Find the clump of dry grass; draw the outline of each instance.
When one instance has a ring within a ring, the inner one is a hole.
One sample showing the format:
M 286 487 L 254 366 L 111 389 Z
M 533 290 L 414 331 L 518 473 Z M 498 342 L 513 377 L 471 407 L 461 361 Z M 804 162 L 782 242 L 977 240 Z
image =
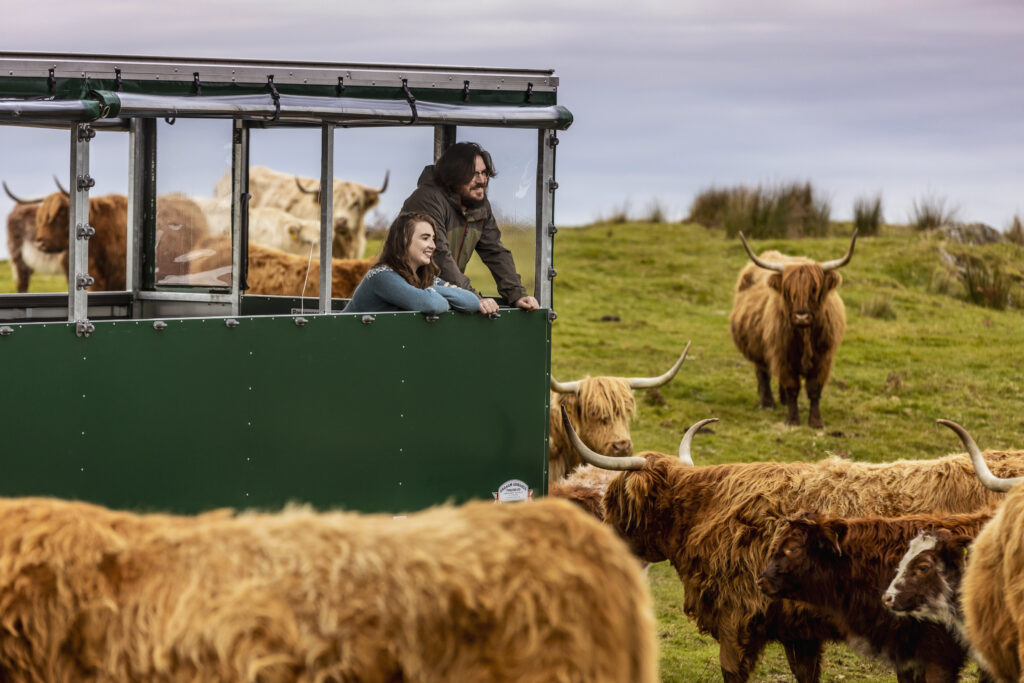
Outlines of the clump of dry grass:
M 877 236 L 883 222 L 882 203 L 881 194 L 870 197 L 858 197 L 854 203 L 854 226 L 860 236 Z
M 817 237 L 827 235 L 831 211 L 830 202 L 808 182 L 792 182 L 769 186 L 759 185 L 753 188 L 741 185 L 725 189 L 713 187 L 698 194 L 691 205 L 688 220 L 708 226 L 719 226 L 725 229 L 727 236 L 732 237 L 741 231 L 746 235 L 756 238 L 784 238 Z
M 1024 245 L 1024 227 L 1020 215 L 1018 214 L 1014 216 L 1010 226 L 1006 232 L 1006 236 L 1009 241 L 1017 244 Z
M 947 207 L 947 198 L 929 195 L 917 200 L 913 200 L 910 222 L 914 229 L 920 231 L 932 230 L 956 222 L 958 215 L 958 210 L 954 207 Z

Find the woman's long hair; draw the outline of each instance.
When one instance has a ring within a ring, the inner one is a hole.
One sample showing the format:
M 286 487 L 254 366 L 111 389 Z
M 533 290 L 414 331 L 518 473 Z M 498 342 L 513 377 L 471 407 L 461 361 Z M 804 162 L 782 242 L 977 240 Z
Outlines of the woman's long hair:
M 434 232 L 435 240 L 437 235 L 437 225 L 433 218 L 422 212 L 403 212 L 398 215 L 389 228 L 383 245 L 378 263 L 389 267 L 404 278 L 410 284 L 422 290 L 434 285 L 434 280 L 440 271 L 432 257 L 430 263 L 411 269 L 407 261 L 407 255 L 413 232 L 413 227 L 416 223 L 423 222 L 429 224 Z

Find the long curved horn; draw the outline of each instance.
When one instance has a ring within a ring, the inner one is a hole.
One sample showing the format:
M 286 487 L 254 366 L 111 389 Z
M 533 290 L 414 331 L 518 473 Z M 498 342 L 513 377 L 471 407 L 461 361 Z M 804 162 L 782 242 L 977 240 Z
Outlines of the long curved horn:
M 316 190 L 309 190 L 304 187 L 303 186 L 298 176 L 295 176 L 294 178 L 297 188 L 302 192 L 306 194 L 318 194 L 319 190 L 319 186 Z
M 56 175 L 53 175 L 53 178 L 59 190 L 65 195 L 70 197 L 70 194 L 67 189 L 65 189 Z
M 45 197 L 30 199 L 24 199 L 14 195 L 7 185 L 6 181 L 2 181 L 2 185 L 5 192 L 9 198 L 18 204 L 33 204 L 42 202 Z
M 386 170 L 384 181 L 382 186 L 378 191 L 377 189 L 378 194 L 384 193 L 388 186 L 390 174 L 390 169 Z
M 963 443 L 968 450 L 976 473 L 980 481 L 985 487 L 997 492 L 1007 492 L 1017 483 L 1024 481 L 1024 477 L 1008 478 L 1001 478 L 994 475 L 987 465 L 979 448 L 968 432 L 958 424 L 944 419 L 938 419 L 937 423 L 948 427 L 957 433 Z
M 704 425 L 718 421 L 718 418 L 707 418 L 696 423 L 689 428 L 684 435 L 681 441 L 679 449 L 679 456 L 681 461 L 685 464 L 692 467 L 694 464 L 690 453 L 691 445 L 693 438 Z
M 782 273 L 785 268 L 784 264 L 780 263 L 765 261 L 755 255 L 749 246 L 742 232 L 739 232 L 739 236 L 751 260 L 757 265 L 762 268 Z
M 624 471 L 637 470 L 643 467 L 646 459 L 638 456 L 618 457 L 606 456 L 595 452 L 585 445 L 573 429 L 564 405 L 561 409 L 563 426 L 573 446 L 584 462 L 602 469 L 617 471 Z
M 552 375 L 550 378 L 550 386 L 551 390 L 557 393 L 578 393 L 580 384 L 580 381 L 574 381 L 562 383 L 557 381 Z
M 687 356 L 691 342 L 688 342 L 681 355 L 674 365 L 665 373 L 659 377 L 647 378 L 632 378 L 626 379 L 632 389 L 638 389 L 653 388 L 661 386 L 672 380 L 679 370 L 684 361 Z
M 844 257 L 837 259 L 824 262 L 820 264 L 823 271 L 828 271 L 839 268 L 847 264 L 852 258 L 854 251 L 854 247 L 858 232 L 856 228 L 853 233 L 848 251 Z

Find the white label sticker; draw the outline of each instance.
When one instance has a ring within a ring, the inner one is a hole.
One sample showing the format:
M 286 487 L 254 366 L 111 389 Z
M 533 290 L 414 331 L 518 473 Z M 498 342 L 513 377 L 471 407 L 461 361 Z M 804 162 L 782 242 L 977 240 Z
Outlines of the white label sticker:
M 500 487 L 497 492 L 492 492 L 496 503 L 503 503 L 532 500 L 532 491 L 524 481 L 516 479 L 505 481 Z

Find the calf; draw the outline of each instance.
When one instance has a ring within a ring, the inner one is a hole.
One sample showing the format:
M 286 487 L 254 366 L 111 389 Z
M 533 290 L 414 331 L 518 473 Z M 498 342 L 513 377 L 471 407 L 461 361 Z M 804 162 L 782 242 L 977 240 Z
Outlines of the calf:
M 940 624 L 897 615 L 886 609 L 880 599 L 909 543 L 923 529 L 941 528 L 960 534 L 975 534 L 992 515 L 988 510 L 976 513 L 944 516 L 916 515 L 892 519 L 875 517 L 854 519 L 828 518 L 814 512 L 791 517 L 781 526 L 773 543 L 766 569 L 758 579 L 758 586 L 766 595 L 809 603 L 832 617 L 853 647 L 886 658 L 895 666 L 899 681 L 955 682 L 966 659 L 967 650 L 959 639 Z

